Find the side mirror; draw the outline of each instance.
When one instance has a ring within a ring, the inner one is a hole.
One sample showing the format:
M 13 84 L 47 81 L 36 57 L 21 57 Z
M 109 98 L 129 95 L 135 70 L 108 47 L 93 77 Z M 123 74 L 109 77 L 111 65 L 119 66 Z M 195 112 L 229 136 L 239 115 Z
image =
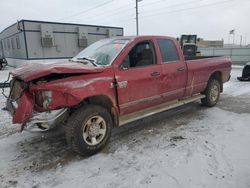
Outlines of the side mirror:
M 176 39 L 178 42 L 180 40 L 178 36 Z
M 127 55 L 120 66 L 120 69 L 123 70 L 128 70 L 130 66 L 129 56 Z
M 128 70 L 128 67 L 124 66 L 124 63 L 122 63 L 120 67 L 121 70 Z

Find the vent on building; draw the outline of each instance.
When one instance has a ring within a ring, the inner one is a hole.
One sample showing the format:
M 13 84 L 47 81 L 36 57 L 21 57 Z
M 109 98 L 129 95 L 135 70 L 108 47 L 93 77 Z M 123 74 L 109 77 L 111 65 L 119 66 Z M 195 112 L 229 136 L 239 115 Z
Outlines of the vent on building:
M 106 31 L 108 39 L 109 38 L 117 36 L 116 35 L 115 31 L 111 29 L 107 29 Z
M 45 47 L 52 47 L 53 45 L 53 38 L 51 37 L 42 37 L 41 40 L 42 46 Z
M 88 43 L 87 41 L 87 37 L 81 37 L 83 38 L 79 38 L 78 41 L 78 45 L 79 47 L 83 47 L 83 48 L 87 47 Z
M 53 31 L 52 25 L 47 25 L 41 24 L 41 43 L 42 47 L 53 47 L 54 44 Z
M 84 48 L 88 46 L 88 32 L 86 28 L 78 27 L 78 46 L 82 48 Z

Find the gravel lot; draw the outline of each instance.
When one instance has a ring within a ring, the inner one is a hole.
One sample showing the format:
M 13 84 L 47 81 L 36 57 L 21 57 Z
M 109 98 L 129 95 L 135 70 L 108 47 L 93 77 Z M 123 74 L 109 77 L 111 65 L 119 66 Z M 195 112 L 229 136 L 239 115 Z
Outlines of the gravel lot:
M 72 152 L 66 144 L 62 128 L 44 133 L 32 133 L 25 131 L 19 134 L 20 125 L 12 125 L 10 116 L 4 111 L 0 110 L 0 187 L 25 187 L 29 188 L 52 187 L 85 187 L 90 188 L 95 187 L 106 188 L 129 187 L 157 187 L 186 188 L 190 187 L 250 188 L 250 152 L 248 144 L 250 143 L 250 82 L 239 82 L 235 77 L 241 75 L 241 67 L 233 67 L 231 80 L 225 84 L 224 91 L 217 106 L 213 108 L 207 108 L 202 106 L 197 102 L 132 123 L 121 128 L 114 129 L 110 144 L 99 154 L 86 158 L 81 157 Z M 9 69 L 0 71 L 0 82 L 4 81 L 8 75 Z M 5 99 L 1 94 L 0 99 L 0 108 L 5 107 Z

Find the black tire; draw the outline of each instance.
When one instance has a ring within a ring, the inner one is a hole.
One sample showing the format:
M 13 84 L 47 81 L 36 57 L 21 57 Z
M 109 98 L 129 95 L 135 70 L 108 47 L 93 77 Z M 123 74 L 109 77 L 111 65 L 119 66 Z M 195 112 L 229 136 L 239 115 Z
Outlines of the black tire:
M 113 126 L 113 122 L 110 114 L 107 109 L 104 108 L 100 106 L 96 105 L 88 104 L 90 105 L 85 105 L 73 113 L 70 117 L 65 128 L 65 131 L 67 142 L 72 148 L 74 151 L 83 156 L 89 156 L 94 154 L 98 152 L 105 147 L 109 140 L 111 135 L 111 130 Z M 99 125 L 103 126 L 105 123 L 106 130 L 105 128 L 105 132 L 103 135 L 99 135 L 100 137 L 92 135 L 91 139 L 83 135 L 89 134 L 91 128 L 89 128 L 97 125 L 96 120 L 90 125 L 87 124 L 88 121 L 92 122 L 92 120 L 96 117 L 102 117 L 99 119 L 103 120 L 102 124 Z M 95 137 L 96 142 L 98 138 L 102 138 L 99 143 L 98 143 L 94 145 L 90 145 L 90 142 L 92 142 L 92 137 Z
M 0 65 L 0 70 L 2 70 L 3 66 L 1 62 Z
M 216 105 L 219 99 L 220 95 L 221 87 L 219 81 L 214 79 L 211 79 L 208 83 L 207 87 L 203 94 L 205 94 L 206 97 L 201 99 L 202 104 L 209 107 L 212 107 Z

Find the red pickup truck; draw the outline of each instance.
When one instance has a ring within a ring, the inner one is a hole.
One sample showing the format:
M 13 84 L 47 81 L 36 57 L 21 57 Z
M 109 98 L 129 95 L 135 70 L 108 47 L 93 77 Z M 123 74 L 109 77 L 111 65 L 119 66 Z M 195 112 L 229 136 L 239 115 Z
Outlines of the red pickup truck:
M 72 146 L 73 150 L 82 155 L 91 155 L 101 150 L 107 143 L 110 137 L 112 127 L 120 126 L 147 116 L 200 99 L 203 104 L 210 107 L 215 106 L 223 89 L 223 83 L 230 80 L 231 60 L 224 57 L 184 57 L 177 41 L 173 38 L 162 36 L 139 36 L 135 37 L 120 37 L 101 40 L 89 46 L 69 61 L 53 63 L 31 64 L 18 68 L 11 72 L 12 77 L 10 93 L 7 102 L 7 108 L 13 117 L 13 123 L 23 124 L 21 129 L 35 127 L 45 131 L 59 125 L 64 125 L 67 142 Z

